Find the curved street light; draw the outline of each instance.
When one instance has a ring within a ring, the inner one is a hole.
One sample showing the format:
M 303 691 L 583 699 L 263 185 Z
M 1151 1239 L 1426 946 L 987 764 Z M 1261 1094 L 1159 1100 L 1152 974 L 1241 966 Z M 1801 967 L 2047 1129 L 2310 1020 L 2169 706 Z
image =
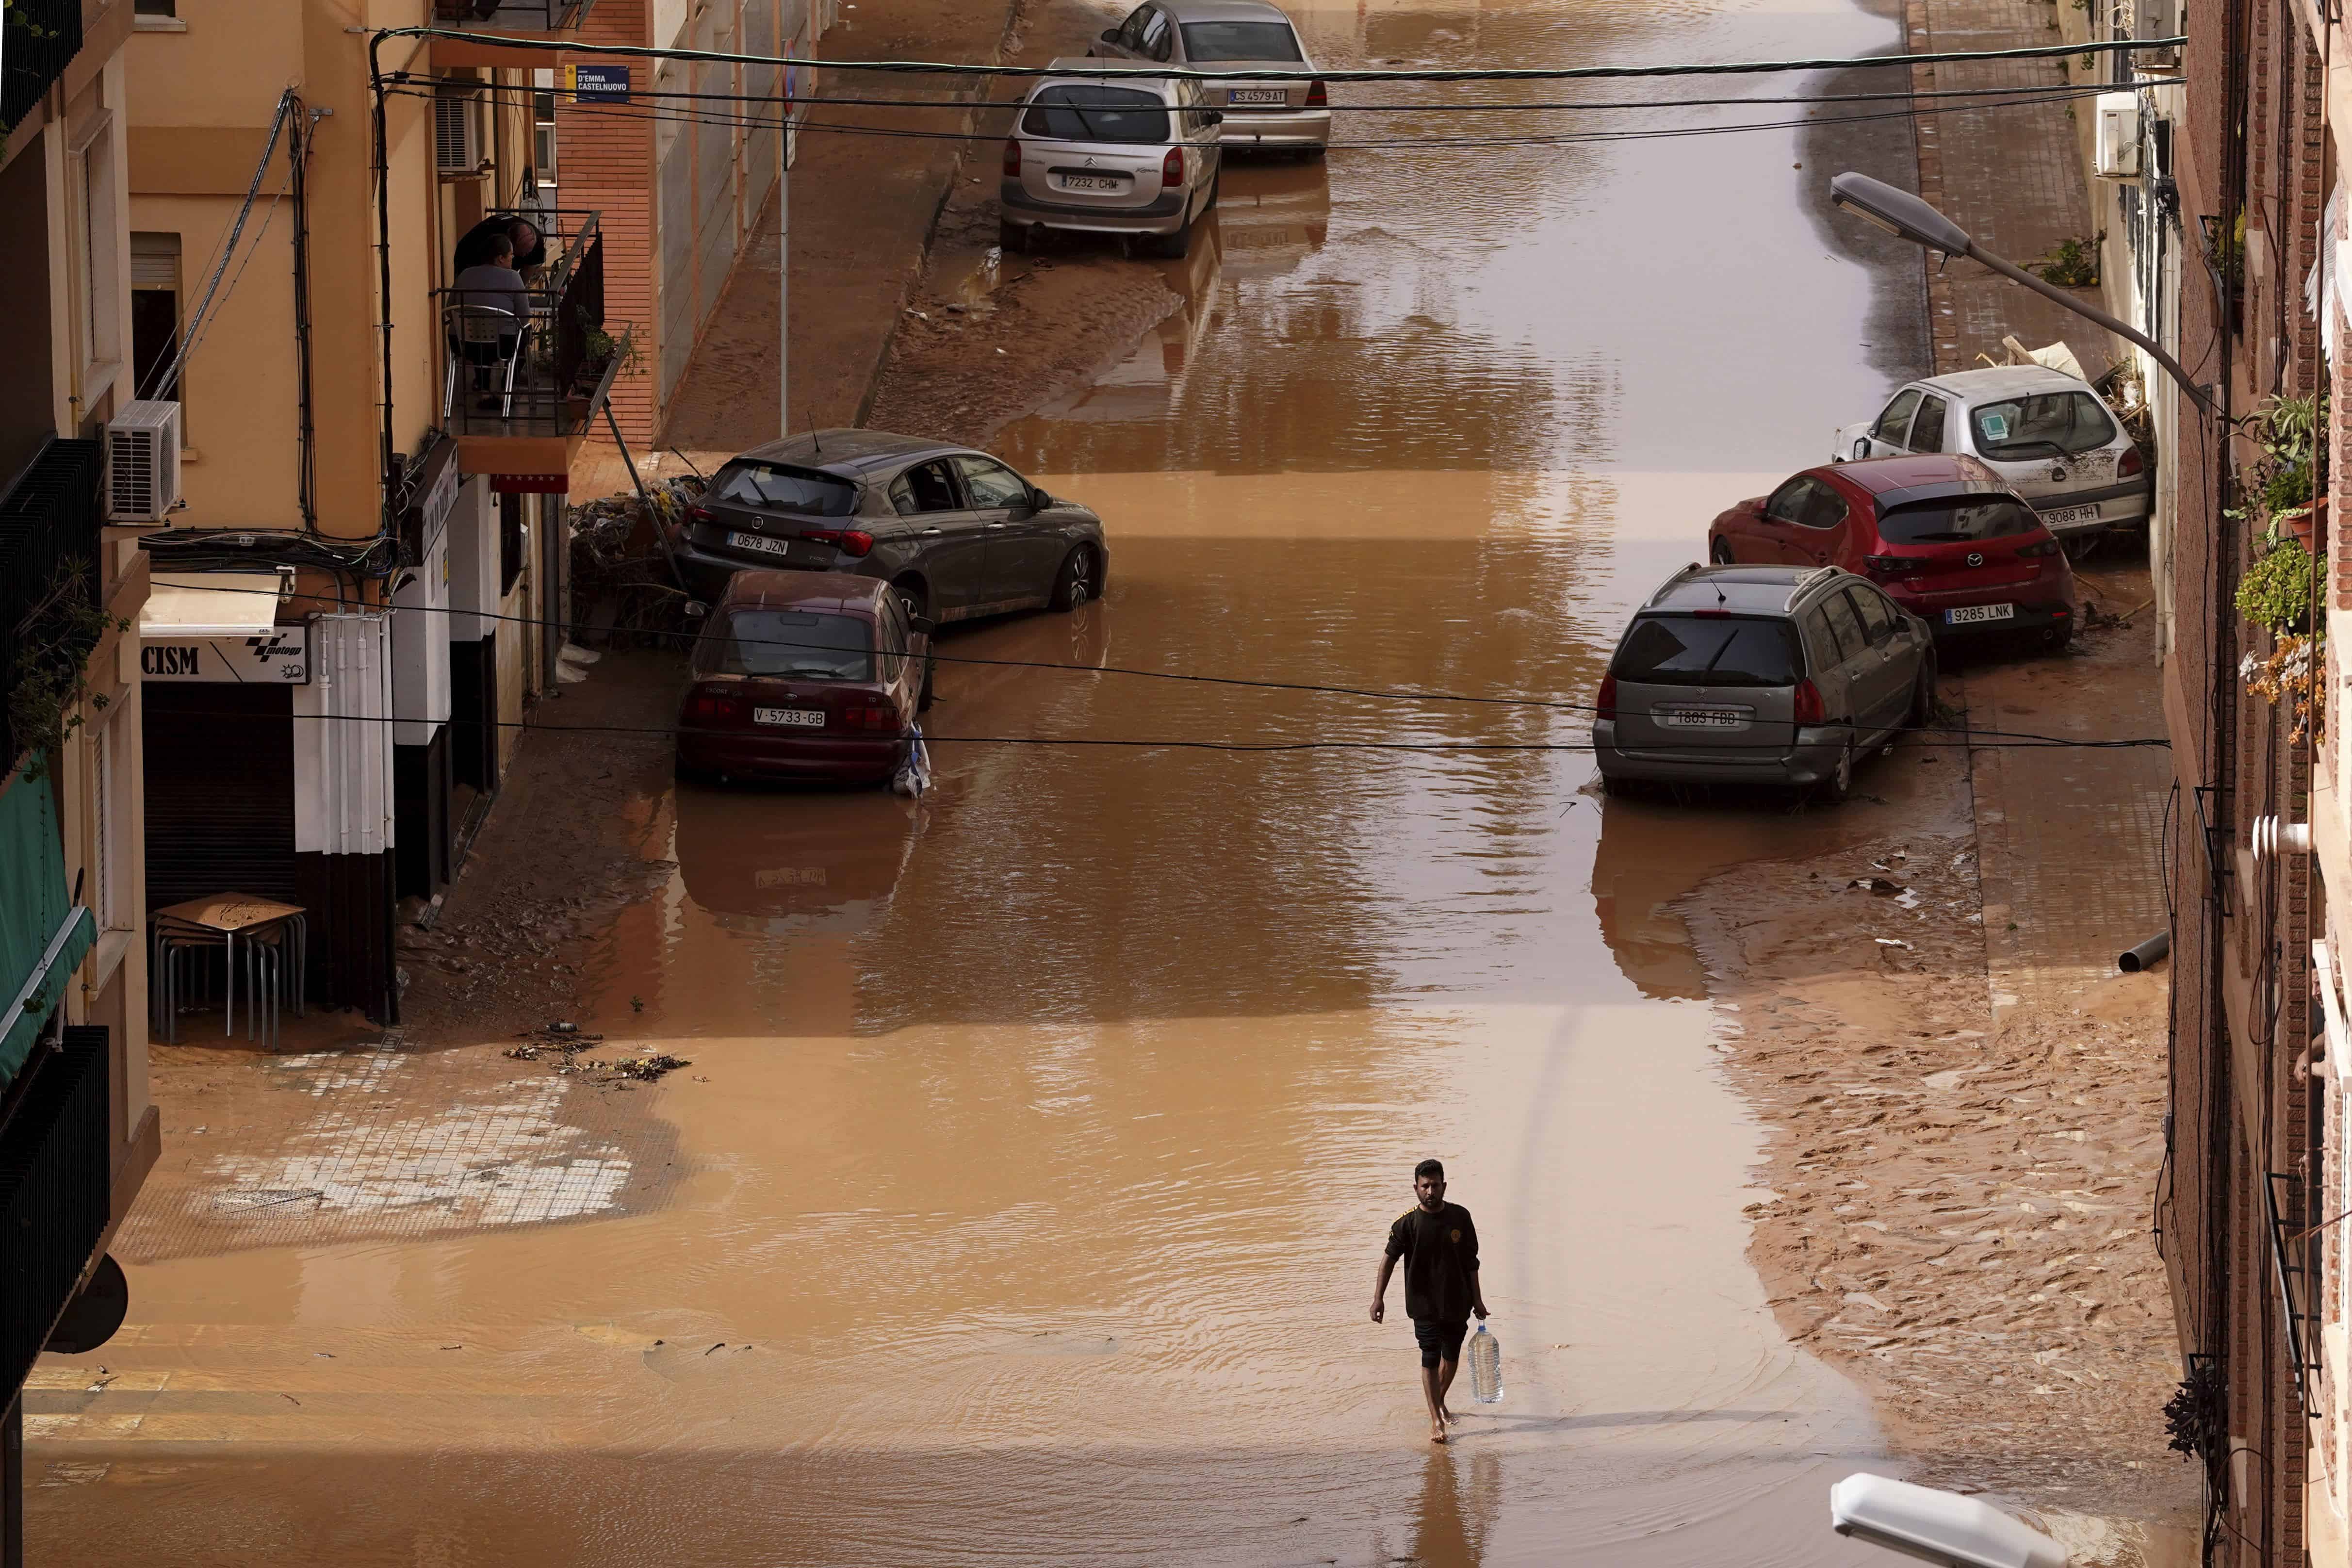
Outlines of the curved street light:
M 2143 348 L 2168 374 L 2200 410 L 2210 416 L 2216 411 L 2212 400 L 2173 357 L 2149 337 L 2116 318 L 1979 246 L 1964 229 L 1916 195 L 1859 173 L 1848 172 L 1834 175 L 1831 184 L 1831 202 L 1887 232 L 1944 256 L 1965 256 Z

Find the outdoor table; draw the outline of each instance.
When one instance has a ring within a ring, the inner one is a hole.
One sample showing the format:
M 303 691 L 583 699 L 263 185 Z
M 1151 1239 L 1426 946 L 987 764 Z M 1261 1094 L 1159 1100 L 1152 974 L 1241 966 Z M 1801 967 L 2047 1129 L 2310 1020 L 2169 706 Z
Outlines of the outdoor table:
M 308 921 L 303 907 L 234 892 L 185 901 L 152 911 L 152 968 L 166 1039 L 175 1039 L 180 985 L 170 949 L 219 944 L 224 953 L 225 1036 L 234 1034 L 240 945 L 244 949 L 247 976 L 248 1033 L 258 1037 L 267 1017 L 268 1037 L 274 1044 L 278 997 L 281 992 L 292 998 L 298 1016 L 304 1011 Z

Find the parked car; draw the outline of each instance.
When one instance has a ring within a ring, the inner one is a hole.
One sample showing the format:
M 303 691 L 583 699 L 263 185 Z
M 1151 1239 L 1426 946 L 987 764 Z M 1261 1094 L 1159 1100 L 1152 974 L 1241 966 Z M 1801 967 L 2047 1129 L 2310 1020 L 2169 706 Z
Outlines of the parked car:
M 1100 595 L 1107 578 L 1108 553 L 1100 518 L 1077 502 L 1050 496 L 992 456 L 957 446 L 875 431 L 835 429 L 797 436 L 755 448 L 724 464 L 670 533 L 671 552 L 690 590 L 715 599 L 733 574 L 750 566 L 849 573 L 896 584 L 914 615 L 943 623 L 1044 605 L 1065 611 Z
M 1327 90 L 1286 14 L 1265 0 L 1147 0 L 1118 27 L 1105 30 L 1088 55 L 1124 60 L 1168 63 L 1199 70 L 1266 71 L 1297 65 L 1297 79 L 1238 81 L 1211 85 L 1209 101 L 1224 110 L 1224 145 L 1295 149 L 1309 158 L 1322 156 L 1329 139 L 1331 118 Z
M 2078 553 L 2109 529 L 2145 523 L 2152 510 L 2153 477 L 2137 447 L 2094 389 L 2077 378 L 2038 364 L 1977 369 L 1911 383 L 1897 391 L 1874 419 L 1840 431 L 1831 460 L 1841 462 L 1909 454 L 1965 454 L 1979 458 L 2037 510 L 2042 521 L 2070 552 Z
M 756 570 L 738 574 L 709 614 L 691 650 L 692 681 L 683 700 L 677 731 L 677 768 L 686 776 L 799 779 L 846 783 L 888 781 L 907 758 L 918 714 L 929 703 L 930 623 L 910 615 L 888 584 L 835 573 Z
M 1158 255 L 1181 258 L 1190 248 L 1193 225 L 1217 200 L 1222 112 L 1209 106 L 1208 89 L 1192 79 L 1112 79 L 1088 75 L 1086 60 L 1058 58 L 1029 91 L 1004 147 L 1001 192 L 1001 241 L 1007 249 L 1025 248 L 1034 228 L 1149 237 Z
M 1925 726 L 1933 717 L 1937 654 L 1927 626 L 1867 580 L 1837 568 L 1783 565 L 1703 566 L 1695 563 L 1672 576 L 1638 611 L 1617 647 L 1600 689 L 1591 742 L 1604 785 L 1613 795 L 1633 781 L 1785 784 L 1840 801 L 1849 793 L 1856 765 L 1906 726 Z
M 1767 496 L 1742 500 L 1718 516 L 1709 527 L 1709 557 L 1717 563 L 1776 563 L 1836 566 L 1867 577 L 1944 636 L 1979 632 L 2027 633 L 2055 647 L 2066 645 L 2074 626 L 2074 583 L 2065 555 L 2032 508 L 1982 461 L 1963 454 L 1871 459 L 1811 468 L 1792 477 Z

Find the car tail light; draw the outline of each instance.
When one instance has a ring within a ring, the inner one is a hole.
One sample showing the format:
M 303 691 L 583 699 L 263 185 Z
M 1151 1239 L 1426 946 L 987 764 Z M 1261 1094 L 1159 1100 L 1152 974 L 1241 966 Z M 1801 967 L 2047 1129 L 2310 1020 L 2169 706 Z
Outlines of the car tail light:
M 2134 447 L 2126 451 L 2118 459 L 2116 472 L 2119 479 L 2129 478 L 2141 474 L 2145 468 L 2144 459 L 2137 448 Z
M 1162 174 L 1163 188 L 1180 187 L 1183 183 L 1185 174 L 1184 151 L 1181 148 L 1171 148 L 1163 159 Z
M 1925 558 L 1871 555 L 1863 558 L 1866 574 L 1875 580 L 1883 581 L 1917 574 L 1927 570 L 1929 563 Z
M 690 725 L 700 727 L 740 723 L 743 718 L 744 703 L 740 694 L 730 689 L 696 688 L 689 696 L 687 716 Z
M 2021 558 L 2044 558 L 2055 555 L 2060 552 L 2060 546 L 2054 539 L 2046 539 L 2018 548 L 2015 553 Z
M 1596 706 L 1596 719 L 1614 721 L 1617 716 L 1618 686 L 1614 674 L 1605 675 L 1600 686 Z
M 840 710 L 839 717 L 842 727 L 854 730 L 891 731 L 898 728 L 898 716 L 896 708 L 885 707 L 856 706 Z
M 710 524 L 718 521 L 717 515 L 700 504 L 688 507 L 684 515 L 689 523 Z
M 1810 677 L 1798 681 L 1793 693 L 1793 721 L 1799 725 L 1819 725 L 1825 721 L 1825 707 L 1819 690 Z
M 1022 172 L 1022 155 L 1021 143 L 1017 138 L 1008 138 L 1003 149 L 1003 174 L 1007 178 L 1020 178 Z
M 868 553 L 874 543 L 873 535 L 863 531 L 852 530 L 818 530 L 804 532 L 800 536 L 814 542 L 832 545 L 855 557 L 862 557 Z
M 1325 108 L 1328 106 L 1328 85 L 1322 79 L 1312 79 L 1305 100 L 1305 106 L 1308 108 Z

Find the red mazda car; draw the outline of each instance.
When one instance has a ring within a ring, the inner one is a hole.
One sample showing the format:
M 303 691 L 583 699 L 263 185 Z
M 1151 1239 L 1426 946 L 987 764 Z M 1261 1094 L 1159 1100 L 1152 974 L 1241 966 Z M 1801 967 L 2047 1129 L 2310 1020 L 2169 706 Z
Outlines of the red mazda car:
M 1709 527 L 1710 559 L 1718 563 L 1765 563 L 1836 566 L 1868 577 L 1942 637 L 1978 631 L 2025 631 L 2055 647 L 2066 644 L 2075 623 L 2074 581 L 2064 552 L 2031 507 L 1985 463 L 1965 454 L 1890 457 L 1810 468 L 1786 480 L 1768 496 L 1743 500 L 1719 515 Z
M 909 616 L 897 590 L 885 582 L 841 573 L 748 570 L 737 573 L 708 616 L 691 653 L 692 683 L 683 700 L 677 735 L 677 766 L 681 775 L 717 778 L 774 778 L 850 783 L 886 783 L 908 756 L 919 711 L 929 703 L 929 623 Z

